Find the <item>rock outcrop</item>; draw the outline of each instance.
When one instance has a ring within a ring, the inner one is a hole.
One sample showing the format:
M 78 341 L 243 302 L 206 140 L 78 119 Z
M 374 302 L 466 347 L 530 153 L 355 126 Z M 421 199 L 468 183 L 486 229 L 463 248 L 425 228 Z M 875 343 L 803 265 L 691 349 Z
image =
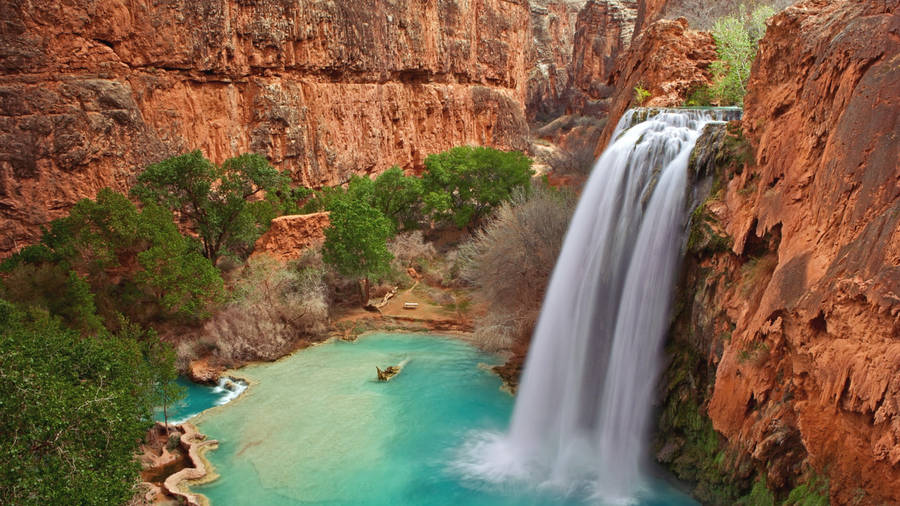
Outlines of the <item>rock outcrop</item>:
M 607 144 L 618 121 L 628 108 L 639 105 L 657 107 L 681 106 L 691 91 L 710 82 L 709 65 L 716 59 L 715 42 L 708 32 L 690 30 L 684 17 L 674 20 L 659 20 L 649 25 L 635 37 L 628 49 L 619 59 L 606 85 L 618 92 L 609 107 L 608 120 L 597 149 L 598 156 Z M 634 90 L 638 85 L 650 92 L 649 97 L 641 104 L 636 104 Z
M 255 243 L 253 255 L 266 254 L 282 261 L 288 261 L 298 259 L 309 248 L 323 243 L 325 238 L 324 231 L 330 224 L 328 211 L 310 214 L 281 216 L 272 220 L 269 230 L 260 237 Z
M 528 132 L 524 109 L 530 43 L 530 11 L 527 1 L 494 0 L 426 2 L 370 0 L 360 3 L 209 0 L 163 2 L 102 0 L 78 0 L 64 3 L 11 0 L 0 5 L 0 235 L 0 252 L 12 251 L 37 238 L 38 226 L 64 213 L 71 204 L 105 186 L 124 190 L 141 166 L 196 147 L 217 163 L 242 152 L 260 152 L 302 184 L 314 186 L 342 182 L 352 173 L 378 172 L 394 164 L 409 168 L 420 165 L 427 154 L 467 142 L 523 150 Z
M 568 106 L 568 112 L 598 117 L 605 116 L 608 111 L 608 99 L 618 91 L 609 84 L 609 79 L 615 68 L 616 63 L 630 45 L 635 28 L 635 23 L 639 2 L 624 0 L 590 0 L 578 15 L 574 43 L 572 67 L 572 90 Z
M 699 491 L 710 503 L 729 495 L 714 489 L 718 473 L 725 472 L 728 483 L 746 490 L 755 474 L 779 495 L 818 476 L 828 479 L 832 504 L 894 504 L 900 502 L 900 168 L 897 139 L 900 135 L 900 21 L 897 1 L 832 2 L 813 0 L 797 4 L 771 19 L 751 74 L 742 128 L 733 125 L 719 142 L 718 175 L 710 198 L 695 215 L 680 315 L 673 329 L 673 364 L 669 371 L 663 428 L 681 427 L 682 433 L 662 443 L 659 457 L 701 484 Z M 709 454 L 701 470 L 688 470 L 687 464 L 716 438 L 712 428 L 726 438 L 723 452 Z M 697 417 L 706 408 L 712 425 L 706 428 Z
M 586 0 L 530 0 L 532 43 L 528 57 L 529 64 L 526 101 L 526 111 L 529 121 L 541 123 L 559 116 L 565 111 L 571 86 L 574 42 L 577 20 L 585 5 Z

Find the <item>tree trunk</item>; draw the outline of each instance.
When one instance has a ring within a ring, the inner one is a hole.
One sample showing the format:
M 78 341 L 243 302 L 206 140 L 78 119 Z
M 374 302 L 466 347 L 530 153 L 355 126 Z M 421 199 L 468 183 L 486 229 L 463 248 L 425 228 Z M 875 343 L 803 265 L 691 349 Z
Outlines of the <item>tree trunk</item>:
M 167 396 L 164 391 L 163 396 L 163 402 L 164 420 L 167 439 L 169 435 L 170 434 L 167 413 Z
M 360 303 L 364 307 L 368 304 L 369 294 L 370 287 L 368 277 L 362 279 L 359 283 L 359 287 Z

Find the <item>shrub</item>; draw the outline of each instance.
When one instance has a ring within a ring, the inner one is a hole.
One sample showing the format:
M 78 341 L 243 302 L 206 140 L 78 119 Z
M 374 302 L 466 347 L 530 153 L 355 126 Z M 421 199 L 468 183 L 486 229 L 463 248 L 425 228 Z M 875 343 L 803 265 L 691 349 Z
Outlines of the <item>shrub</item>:
M 774 15 L 775 11 L 770 5 L 759 5 L 749 15 L 745 6 L 741 4 L 737 16 L 726 16 L 719 19 L 713 24 L 712 33 L 715 40 L 718 59 L 710 66 L 714 81 L 710 89 L 710 94 L 719 105 L 742 105 L 751 68 L 757 49 L 758 42 L 765 33 L 765 20 Z
M 328 316 L 327 294 L 322 269 L 294 264 L 285 266 L 276 260 L 264 256 L 250 259 L 234 287 L 234 299 L 204 325 L 202 338 L 192 343 L 181 343 L 179 351 L 181 368 L 188 360 L 211 351 L 224 365 L 249 360 L 273 360 L 283 355 L 300 339 L 316 339 L 323 330 Z
M 642 84 L 638 84 L 634 89 L 634 99 L 635 103 L 639 106 L 643 104 L 651 95 L 650 91 L 644 88 Z
M 545 290 L 563 242 L 575 202 L 574 196 L 545 186 L 538 186 L 529 195 L 519 189 L 511 200 L 500 207 L 481 232 L 460 248 L 461 276 L 477 289 L 477 294 L 488 304 L 488 316 L 477 324 L 477 332 L 487 343 L 489 335 L 496 334 L 501 341 L 504 335 L 526 336 L 539 312 Z
M 459 146 L 439 154 L 430 155 L 425 159 L 426 171 L 423 176 L 424 194 L 424 212 L 436 222 L 452 224 L 459 228 L 476 226 L 501 203 L 508 200 L 517 188 L 528 189 L 533 172 L 531 168 L 532 160 L 520 152 L 506 152 L 484 147 Z
M 424 234 L 419 230 L 399 234 L 392 238 L 387 244 L 389 252 L 393 255 L 395 267 L 404 269 L 408 267 L 420 268 L 421 265 L 429 262 L 435 258 L 437 254 L 433 244 L 424 240 Z

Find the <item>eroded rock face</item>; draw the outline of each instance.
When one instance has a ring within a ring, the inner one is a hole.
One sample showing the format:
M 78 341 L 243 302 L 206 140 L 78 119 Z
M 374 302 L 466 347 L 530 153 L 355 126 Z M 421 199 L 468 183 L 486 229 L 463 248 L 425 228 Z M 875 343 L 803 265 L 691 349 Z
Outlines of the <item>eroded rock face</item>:
M 255 243 L 253 255 L 267 254 L 281 261 L 288 261 L 300 258 L 307 249 L 322 244 L 325 238 L 324 231 L 330 224 L 328 211 L 302 215 L 287 215 L 273 219 L 268 231 L 261 236 Z
M 627 0 L 590 0 L 578 15 L 574 44 L 572 68 L 572 84 L 573 90 L 568 111 L 597 117 L 604 116 L 608 111 L 608 100 L 617 90 L 609 84 L 610 76 L 613 72 L 617 62 L 629 46 L 633 35 L 639 2 Z
M 10 0 L 0 6 L 0 148 L 0 252 L 9 252 L 36 238 L 37 226 L 59 216 L 79 198 L 91 197 L 104 185 L 124 190 L 141 166 L 196 147 L 217 163 L 242 152 L 262 153 L 305 185 L 333 184 L 346 180 L 351 173 L 377 172 L 395 164 L 409 169 L 420 165 L 427 154 L 465 143 L 525 149 L 528 130 L 524 112 L 530 11 L 526 1 L 493 0 L 429 2 L 370 0 L 364 2 L 189 0 L 168 2 L 101 0 L 77 0 L 65 3 Z
M 674 20 L 659 20 L 649 25 L 637 35 L 625 53 L 620 57 L 607 81 L 607 86 L 618 91 L 609 107 L 609 117 L 598 147 L 598 155 L 605 147 L 618 121 L 628 108 L 636 105 L 633 90 L 638 85 L 650 92 L 650 96 L 640 105 L 658 107 L 681 106 L 691 91 L 710 82 L 709 65 L 716 59 L 715 44 L 710 33 L 690 30 L 684 17 Z
M 704 355 L 695 373 L 709 370 L 708 412 L 715 430 L 723 434 L 736 458 L 729 471 L 738 480 L 750 477 L 752 468 L 765 475 L 768 486 L 783 493 L 799 483 L 810 468 L 829 479 L 832 504 L 900 504 L 900 168 L 897 139 L 900 135 L 900 21 L 897 1 L 833 2 L 814 0 L 797 4 L 772 19 L 752 71 L 742 126 L 756 164 L 737 163 L 720 177 L 720 188 L 706 204 L 702 226 L 711 230 L 709 247 L 692 240 L 698 262 L 686 294 L 693 294 L 693 309 L 682 317 L 682 333 L 675 339 L 690 342 Z M 737 134 L 725 142 L 742 143 Z
M 540 123 L 563 114 L 567 104 L 571 81 L 574 42 L 577 19 L 585 5 L 585 0 L 531 0 L 531 28 L 533 42 L 529 50 L 529 65 L 527 86 L 526 109 L 529 121 Z

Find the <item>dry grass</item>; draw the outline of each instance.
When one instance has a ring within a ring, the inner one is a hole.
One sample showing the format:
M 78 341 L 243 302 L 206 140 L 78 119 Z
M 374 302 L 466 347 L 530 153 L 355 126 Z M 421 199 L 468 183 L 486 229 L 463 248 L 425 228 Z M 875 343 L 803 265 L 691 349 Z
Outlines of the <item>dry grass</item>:
M 324 332 L 329 308 L 323 269 L 303 260 L 286 266 L 273 259 L 264 256 L 251 259 L 244 268 L 234 286 L 233 299 L 204 325 L 201 337 L 196 341 L 180 343 L 177 350 L 179 367 L 183 368 L 190 359 L 209 354 L 219 363 L 227 366 L 244 361 L 276 359 L 292 349 L 297 341 L 303 339 L 316 340 Z

